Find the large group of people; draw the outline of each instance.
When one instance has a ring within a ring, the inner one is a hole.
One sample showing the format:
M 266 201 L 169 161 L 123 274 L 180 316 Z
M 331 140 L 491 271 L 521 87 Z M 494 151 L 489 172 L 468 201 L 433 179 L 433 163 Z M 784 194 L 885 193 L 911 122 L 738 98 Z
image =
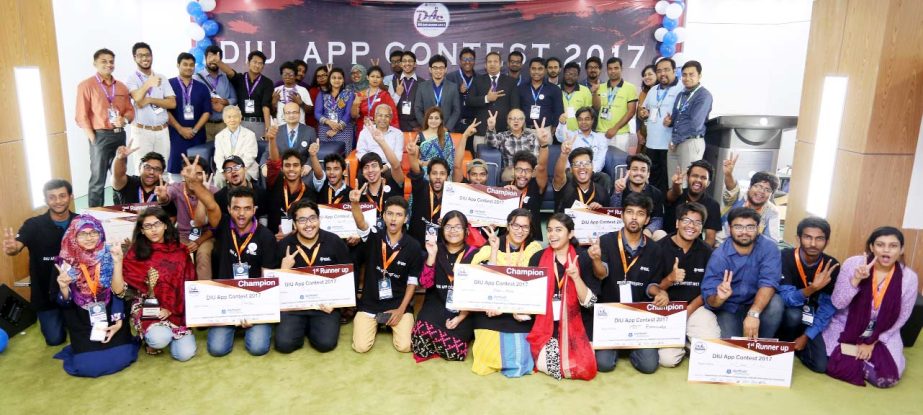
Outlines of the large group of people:
M 223 63 L 219 47 L 208 48 L 204 71 L 195 74 L 196 57 L 182 52 L 177 58 L 178 77 L 169 79 L 151 71 L 152 49 L 142 42 L 132 48 L 137 70 L 125 84 L 112 78 L 115 53 L 103 48 L 93 56 L 97 73 L 78 86 L 77 119 L 91 144 L 90 207 L 104 205 L 103 188 L 110 170 L 115 204 L 144 204 L 130 241 L 110 241 L 94 216 L 73 214 L 71 184 L 54 179 L 44 187 L 48 211 L 25 222 L 17 233 L 7 227 L 2 247 L 8 256 L 29 249 L 32 298 L 47 345 L 71 344 L 58 354 L 68 374 L 98 377 L 130 366 L 140 349 L 154 355 L 169 347 L 172 358 L 184 362 L 197 354 L 194 330 L 185 326 L 183 285 L 190 280 L 261 278 L 264 270 L 353 263 L 357 288 L 355 308 L 281 312 L 281 322 L 207 328 L 207 352 L 214 357 L 232 353 L 235 333 L 242 331 L 249 354 L 291 353 L 308 343 L 321 353 L 336 349 L 342 324 L 352 323 L 351 349 L 363 354 L 374 347 L 378 331 L 391 330 L 393 347 L 421 362 L 435 357 L 459 362 L 472 353 L 474 373 L 518 377 L 537 371 L 559 378 L 589 379 L 614 370 L 621 354 L 642 374 L 681 364 L 686 349 L 593 350 L 593 308 L 595 303 L 686 301 L 688 338 L 778 338 L 792 343 L 805 367 L 857 385 L 894 386 L 906 367 L 899 333 L 918 295 L 917 275 L 902 262 L 904 236 L 895 227 L 878 227 L 866 240 L 864 253 L 841 262 L 825 253 L 832 230 L 827 220 L 810 216 L 797 223 L 797 245 L 780 250 L 780 214 L 772 200 L 780 180 L 770 172 L 753 173 L 745 190 L 735 177 L 736 155 L 721 163 L 725 187 L 720 201 L 707 194 L 716 168 L 703 159 L 705 126 L 713 96 L 700 84 L 702 64 L 690 60 L 678 70 L 670 58 L 643 69 L 640 88 L 622 78 L 622 60 L 592 58 L 582 65 L 510 53 L 504 73 L 502 55 L 491 51 L 485 58 L 486 73 L 475 72 L 476 51 L 465 47 L 458 56 L 459 68 L 449 69 L 447 57 L 435 55 L 428 62 L 431 80 L 417 73 L 418 58 L 408 50 L 389 55 L 391 74 L 376 65 L 351 67 L 349 79 L 341 68 L 320 65 L 308 80 L 309 66 L 301 61 L 285 62 L 276 83 L 263 73 L 265 55 L 251 51 L 243 74 Z M 533 315 L 455 310 L 450 306 L 457 264 L 541 267 L 549 270 L 546 313 Z M 500 179 L 506 188 L 520 192 L 519 207 L 508 213 L 505 229 L 473 226 L 461 211 L 442 211 L 446 182 L 487 183 L 488 164 L 477 158 L 465 163 L 464 154 L 480 145 L 497 148 L 502 156 Z M 623 225 L 581 246 L 575 239 L 575 222 L 566 209 L 620 207 Z M 349 203 L 359 236 L 341 238 L 325 229 L 319 205 Z M 611 177 L 602 169 L 609 146 L 630 153 L 620 177 Z M 185 154 L 191 146 L 214 141 L 213 160 Z M 159 300 L 157 318 L 140 318 L 149 299 Z M 319 155 L 322 143 L 343 142 L 343 151 Z M 555 193 L 552 213 L 541 211 L 546 191 Z M 375 205 L 375 221 L 368 221 L 359 203 Z M 349 177 L 348 157 L 355 152 L 358 177 Z M 560 147 L 560 158 L 548 161 L 552 145 Z M 266 160 L 260 160 L 258 146 L 265 139 Z

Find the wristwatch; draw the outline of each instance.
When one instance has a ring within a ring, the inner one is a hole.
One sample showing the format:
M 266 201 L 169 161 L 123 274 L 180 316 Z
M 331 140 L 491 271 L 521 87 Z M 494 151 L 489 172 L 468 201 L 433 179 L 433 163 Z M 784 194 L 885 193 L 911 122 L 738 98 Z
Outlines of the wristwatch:
M 751 310 L 747 312 L 747 316 L 759 319 L 760 315 L 760 312 L 758 311 L 753 311 Z

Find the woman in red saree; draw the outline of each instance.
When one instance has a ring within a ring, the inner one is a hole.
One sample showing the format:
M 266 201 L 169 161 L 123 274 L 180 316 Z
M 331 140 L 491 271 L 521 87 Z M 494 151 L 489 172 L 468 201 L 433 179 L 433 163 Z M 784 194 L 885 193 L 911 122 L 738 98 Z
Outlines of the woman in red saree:
M 549 220 L 547 227 L 549 246 L 532 257 L 530 265 L 547 269 L 552 277 L 548 279 L 546 314 L 536 316 L 532 330 L 527 337 L 537 369 L 558 379 L 566 378 L 589 380 L 595 377 L 597 371 L 594 351 L 586 334 L 581 314 L 581 306 L 590 309 L 597 300 L 591 288 L 595 286 L 595 280 L 586 253 L 579 251 L 572 242 L 574 234 L 574 221 L 564 213 L 555 213 Z

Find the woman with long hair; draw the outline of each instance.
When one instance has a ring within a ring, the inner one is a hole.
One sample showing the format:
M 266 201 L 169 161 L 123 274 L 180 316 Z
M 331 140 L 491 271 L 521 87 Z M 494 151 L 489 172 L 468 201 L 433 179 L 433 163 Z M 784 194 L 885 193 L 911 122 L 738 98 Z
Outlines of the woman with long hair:
M 468 354 L 468 343 L 473 335 L 471 320 L 467 319 L 469 312 L 452 309 L 451 304 L 455 270 L 456 265 L 469 263 L 476 249 L 464 243 L 468 232 L 468 220 L 461 212 L 453 210 L 442 217 L 438 238 L 426 240 L 425 247 L 428 255 L 420 278 L 421 286 L 426 289 L 424 302 L 412 332 L 411 341 L 415 361 L 420 362 L 437 357 L 452 361 L 463 361 Z
M 450 135 L 450 131 L 444 124 L 444 117 L 441 107 L 435 106 L 426 110 L 424 117 L 425 128 L 419 132 L 417 141 L 420 143 L 420 158 L 421 162 L 427 162 L 431 159 L 438 157 L 451 161 L 455 161 L 455 151 L 454 144 Z
M 350 111 L 355 95 L 345 88 L 345 74 L 341 68 L 332 68 L 329 77 L 330 87 L 328 92 L 320 92 L 315 103 L 315 118 L 319 120 L 318 137 L 322 140 L 333 140 L 343 142 L 347 153 L 353 151 L 354 125 Z
M 534 255 L 529 264 L 550 270 L 553 278 L 548 278 L 546 314 L 536 315 L 533 327 L 527 338 L 530 344 L 533 358 L 536 363 L 536 369 L 558 379 L 564 378 L 589 380 L 595 377 L 597 368 L 594 352 L 586 333 L 580 307 L 592 308 L 596 301 L 596 296 L 589 286 L 597 286 L 596 280 L 586 254 L 577 250 L 574 235 L 574 222 L 568 215 L 559 212 L 552 215 L 547 223 L 548 247 Z
M 85 377 L 97 377 L 117 372 L 129 366 L 137 359 L 138 345 L 132 338 L 129 326 L 124 323 L 124 301 L 112 294 L 113 281 L 121 279 L 123 254 L 119 246 L 108 246 L 102 225 L 97 219 L 89 215 L 77 215 L 72 221 L 61 241 L 59 275 L 52 293 L 60 306 L 71 343 L 54 357 L 64 361 L 64 370 L 71 375 Z
M 657 83 L 656 69 L 655 65 L 646 65 L 642 71 L 642 79 L 638 102 L 643 103 L 649 90 Z M 638 138 L 638 153 L 643 155 L 643 147 L 646 142 L 646 124 L 637 113 L 635 118 Z
M 317 104 L 317 97 L 320 92 L 329 92 L 329 69 L 325 66 L 318 66 L 315 70 L 312 78 L 311 85 L 308 89 L 311 98 L 311 102 Z M 318 126 L 318 120 L 314 117 L 314 113 L 312 112 L 306 114 L 306 123 L 316 129 Z
M 185 282 L 196 280 L 195 266 L 185 245 L 180 242 L 178 231 L 165 210 L 159 207 L 150 207 L 139 213 L 133 235 L 133 243 L 124 260 L 123 277 L 128 286 L 139 294 L 131 306 L 131 323 L 146 344 L 148 354 L 158 354 L 169 345 L 173 359 L 186 362 L 196 354 L 196 343 L 194 335 L 185 325 Z M 157 300 L 156 315 L 150 307 L 146 312 L 144 302 L 151 299 Z M 120 282 L 116 282 L 116 289 L 120 290 Z
M 865 243 L 865 255 L 854 256 L 844 261 L 835 286 L 831 300 L 837 311 L 823 333 L 823 337 L 828 355 L 827 374 L 833 377 L 863 387 L 868 382 L 877 387 L 884 388 L 896 386 L 905 368 L 905 359 L 900 331 L 910 316 L 918 295 L 918 275 L 900 261 L 904 251 L 904 236 L 897 228 L 885 226 L 874 230 Z

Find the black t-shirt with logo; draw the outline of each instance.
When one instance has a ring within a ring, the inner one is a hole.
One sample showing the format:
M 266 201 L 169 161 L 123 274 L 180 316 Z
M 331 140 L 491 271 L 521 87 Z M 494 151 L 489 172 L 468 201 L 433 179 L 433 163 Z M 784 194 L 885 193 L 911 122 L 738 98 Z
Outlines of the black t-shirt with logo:
M 674 283 L 668 290 L 668 294 L 671 301 L 683 301 L 690 302 L 701 295 L 701 283 L 704 276 L 705 270 L 712 251 L 700 238 L 694 241 L 688 252 L 684 252 L 673 240 L 673 234 L 657 242 L 663 256 L 664 277 L 671 273 L 676 259 L 679 258 L 679 267 L 685 271 L 684 281 L 680 283 Z
M 216 243 L 213 255 L 213 261 L 217 263 L 217 272 L 214 276 L 215 279 L 234 279 L 234 268 L 240 261 L 249 265 L 249 278 L 261 278 L 263 268 L 272 269 L 279 268 L 281 260 L 274 234 L 262 225 L 257 224 L 252 237 L 247 241 L 249 234 L 249 229 L 243 230 L 243 235 L 237 235 L 236 241 L 242 249 L 240 259 L 236 251 L 231 221 L 225 216 L 214 231 Z
M 398 308 L 402 301 L 408 284 L 418 285 L 423 263 L 422 249 L 417 241 L 412 237 L 404 233 L 394 249 L 386 241 L 383 231 L 369 233 L 361 248 L 367 250 L 367 257 L 364 282 L 363 295 L 358 304 L 359 311 L 375 314 Z M 390 281 L 392 295 L 390 299 L 379 299 L 379 284 L 385 277 Z M 384 258 L 391 261 L 384 273 L 382 253 L 384 242 Z M 412 307 L 408 306 L 406 312 L 413 313 Z M 399 252 L 390 260 L 395 251 Z
M 56 279 L 59 273 L 55 267 L 55 259 L 61 252 L 61 241 L 66 230 L 67 226 L 59 227 L 51 218 L 50 212 L 27 219 L 20 228 L 15 239 L 20 242 L 28 249 L 31 292 L 30 302 L 36 311 L 45 311 L 57 307 L 52 297 L 52 288 L 57 286 Z M 67 222 L 68 227 L 75 214 L 70 211 Z

